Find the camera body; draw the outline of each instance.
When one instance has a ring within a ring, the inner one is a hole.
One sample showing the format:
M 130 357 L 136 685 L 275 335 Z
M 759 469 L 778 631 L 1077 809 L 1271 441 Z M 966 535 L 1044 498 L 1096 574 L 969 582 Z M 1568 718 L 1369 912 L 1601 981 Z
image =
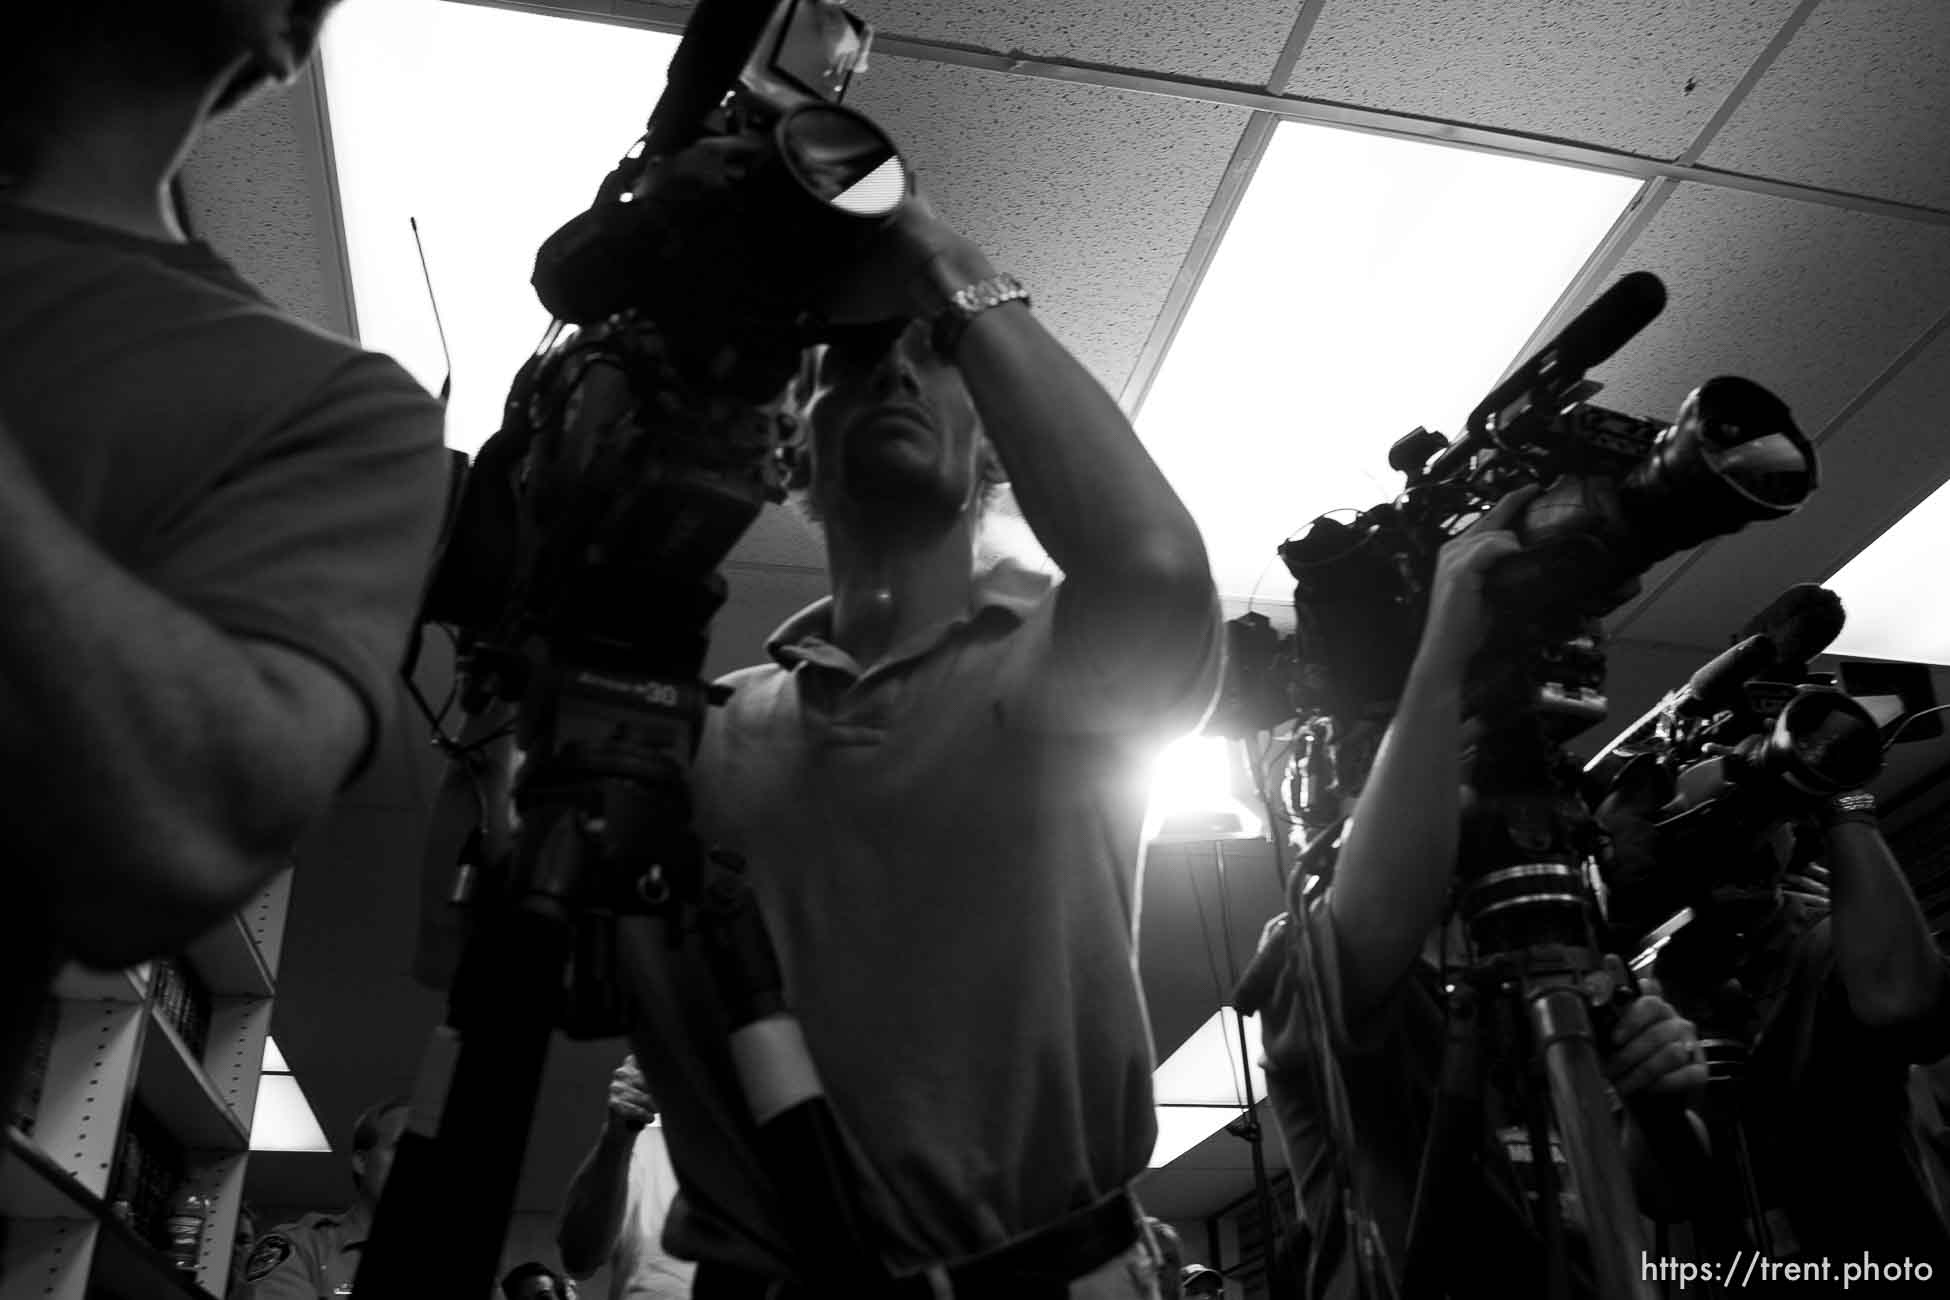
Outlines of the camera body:
M 855 75 L 864 69 L 874 30 L 837 0 L 702 0 L 670 65 L 667 86 L 642 136 L 602 183 L 592 204 L 548 238 L 538 253 L 532 282 L 544 306 L 559 320 L 590 327 L 626 311 L 654 323 L 668 338 L 672 354 L 717 384 L 728 382 L 724 350 L 784 355 L 825 337 L 812 305 L 819 291 L 908 196 L 912 183 L 898 151 L 879 126 L 840 103 Z M 748 395 L 770 396 L 790 373 L 771 365 Z
M 886 133 L 838 102 L 865 63 L 873 32 L 839 0 L 699 0 L 643 136 L 602 183 L 592 204 L 549 237 L 537 255 L 533 284 L 558 326 L 513 381 L 500 429 L 466 472 L 420 619 L 460 628 L 467 706 L 520 696 L 524 649 L 535 639 L 605 643 L 673 678 L 694 675 L 703 655 L 702 630 L 723 598 L 716 570 L 768 502 L 785 496 L 780 451 L 795 433 L 782 399 L 808 344 L 830 336 L 813 304 L 908 196 L 911 181 Z
M 1716 898 L 1767 894 L 1784 865 L 1771 834 L 1824 798 L 1867 786 L 1881 771 L 1885 743 L 1880 722 L 1828 674 L 1811 672 L 1806 663 L 1840 632 L 1844 619 L 1839 597 L 1816 585 L 1793 586 L 1747 625 L 1750 634 L 1710 661 L 1601 750 L 1586 766 L 1587 779 L 1626 848 L 1614 851 L 1614 921 L 1632 945 L 1645 939 L 1648 927 L 1683 908 L 1712 912 Z
M 1419 428 L 1396 443 L 1389 461 L 1407 479 L 1401 496 L 1344 521 L 1327 515 L 1278 550 L 1296 584 L 1290 703 L 1303 715 L 1327 719 L 1343 741 L 1380 728 L 1392 717 L 1420 638 L 1439 550 L 1483 512 L 1522 486 L 1539 487 L 1514 527 L 1525 549 L 1499 561 L 1484 578 L 1498 618 L 1498 645 L 1483 655 L 1466 704 L 1474 717 L 1535 714 L 1554 743 L 1580 733 L 1605 717 L 1600 619 L 1635 593 L 1638 575 L 1672 553 L 1796 509 L 1816 485 L 1816 455 L 1779 398 L 1743 378 L 1711 378 L 1688 396 L 1670 425 L 1643 419 L 1591 404 L 1600 387 L 1583 376 L 1662 310 L 1665 293 L 1657 278 L 1641 272 L 1625 276 L 1479 404 L 1456 442 Z

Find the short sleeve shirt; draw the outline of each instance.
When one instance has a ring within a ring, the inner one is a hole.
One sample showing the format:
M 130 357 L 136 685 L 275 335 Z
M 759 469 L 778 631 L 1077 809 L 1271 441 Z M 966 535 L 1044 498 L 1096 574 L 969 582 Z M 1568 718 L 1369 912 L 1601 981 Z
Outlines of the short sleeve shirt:
M 1173 659 L 1143 645 L 1086 652 L 1061 634 L 1061 585 L 1005 564 L 979 581 L 974 609 L 863 667 L 829 641 L 826 606 L 804 612 L 773 639 L 773 663 L 730 676 L 731 700 L 710 719 L 694 772 L 698 826 L 706 840 L 743 855 L 785 975 L 785 994 L 796 1012 L 896 1272 L 985 1252 L 1111 1195 L 1145 1170 L 1155 1139 L 1151 1044 L 1134 961 L 1146 759 L 1201 722 L 1218 685 L 1222 639 L 1215 606 L 1196 653 Z M 673 955 L 645 922 L 623 953 L 644 1021 L 636 1052 L 665 1116 L 671 1153 L 684 1185 L 664 1236 L 672 1253 L 789 1277 L 788 1216 L 769 1190 L 708 986 L 695 956 Z
M 1272 1102 L 1296 1180 L 1306 1242 L 1304 1257 L 1309 1300 L 1353 1300 L 1362 1293 L 1341 1170 L 1347 1169 L 1397 1280 L 1406 1256 L 1417 1183 L 1441 1086 L 1448 1032 L 1448 1015 L 1437 971 L 1421 961 L 1358 1020 L 1344 1006 L 1341 943 L 1330 910 L 1316 902 L 1307 913 L 1313 957 L 1309 975 L 1298 965 L 1296 935 L 1281 935 L 1291 954 L 1262 1013 L 1268 1024 L 1290 1024 L 1300 1048 L 1280 1062 L 1266 1062 Z M 1445 1255 L 1439 1274 L 1450 1295 L 1543 1295 L 1542 1252 L 1525 1207 L 1526 1183 L 1510 1158 L 1528 1145 L 1497 1130 L 1491 1112 L 1467 1115 L 1447 1175 L 1453 1180 L 1439 1199 L 1450 1241 L 1468 1245 Z M 1320 1089 L 1318 1052 L 1328 1051 L 1340 1069 L 1352 1132 L 1351 1144 L 1340 1145 Z M 1324 1044 L 1313 1030 L 1301 981 L 1316 978 L 1329 1037 Z
M 273 307 L 206 246 L 153 241 L 0 203 L 0 416 L 53 499 L 83 533 L 132 575 L 232 636 L 276 641 L 317 659 L 353 687 L 377 733 L 392 711 L 394 681 L 445 506 L 448 471 L 440 407 L 391 360 L 296 321 Z
M 696 1265 L 670 1256 L 661 1246 L 662 1231 L 678 1188 L 661 1127 L 646 1127 L 639 1133 L 633 1146 L 627 1184 L 628 1190 L 622 1229 L 610 1262 L 609 1300 L 688 1300 Z
M 364 1213 L 356 1209 L 342 1215 L 312 1214 L 280 1227 L 259 1239 L 245 1265 L 246 1300 L 319 1300 L 350 1295 L 370 1227 Z

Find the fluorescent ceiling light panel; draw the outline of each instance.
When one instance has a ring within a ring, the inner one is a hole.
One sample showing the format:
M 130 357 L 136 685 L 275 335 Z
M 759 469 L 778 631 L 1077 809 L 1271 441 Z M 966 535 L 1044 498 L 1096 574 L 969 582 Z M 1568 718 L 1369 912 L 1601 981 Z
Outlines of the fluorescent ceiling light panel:
M 1156 1109 L 1158 1137 L 1148 1164 L 1148 1168 L 1159 1168 L 1170 1164 L 1186 1152 L 1199 1145 L 1244 1112 L 1240 1109 L 1200 1106 L 1158 1105 Z
M 1154 1073 L 1154 1100 L 1157 1105 L 1216 1106 L 1244 1107 L 1246 1099 L 1241 1073 L 1241 1047 L 1237 1011 L 1225 1005 L 1198 1028 Z M 1261 1038 L 1259 1019 L 1255 1016 L 1245 1018 L 1246 1061 L 1251 1065 L 1254 1102 L 1267 1098 L 1265 1075 L 1259 1064 Z
M 267 1035 L 261 1068 L 264 1073 L 292 1073 L 274 1040 Z
M 1388 446 L 1420 424 L 1450 434 L 1511 364 L 1637 191 L 1638 182 L 1608 173 L 1287 121 L 1277 127 L 1138 415 L 1140 433 L 1200 524 L 1222 593 L 1284 604 L 1290 585 L 1273 552 L 1280 540 L 1329 510 L 1369 508 L 1398 494 L 1402 478 L 1385 464 Z
M 453 392 L 448 414 L 448 444 L 471 453 L 500 426 L 501 406 L 518 368 L 533 350 L 549 319 L 529 285 L 536 249 L 549 234 L 590 203 L 599 183 L 636 139 L 661 91 L 678 37 L 600 23 L 441 0 L 375 0 L 342 7 L 327 26 L 323 60 L 338 181 L 361 342 L 396 358 L 431 391 L 438 391 L 446 369 L 408 219 L 418 220 L 453 359 Z
M 260 1077 L 249 1148 L 254 1151 L 329 1152 L 331 1147 L 297 1081 L 290 1074 L 266 1074 Z
M 1950 603 L 1918 597 L 1917 579 L 1940 571 L 1944 556 L 1950 555 L 1950 484 L 1943 485 L 1823 584 L 1842 598 L 1846 614 L 1845 628 L 1830 648 L 1830 653 L 1846 656 L 1950 665 Z

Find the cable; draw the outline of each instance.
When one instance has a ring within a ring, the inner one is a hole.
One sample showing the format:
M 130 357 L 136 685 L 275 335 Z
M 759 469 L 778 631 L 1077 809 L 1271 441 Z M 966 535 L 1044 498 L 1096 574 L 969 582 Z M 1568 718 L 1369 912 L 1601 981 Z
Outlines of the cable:
M 1917 720 L 1950 708 L 1950 703 L 1917 711 L 1909 715 L 1900 722 L 1885 742 L 1883 748 L 1884 754 L 1897 742 L 1903 733 Z

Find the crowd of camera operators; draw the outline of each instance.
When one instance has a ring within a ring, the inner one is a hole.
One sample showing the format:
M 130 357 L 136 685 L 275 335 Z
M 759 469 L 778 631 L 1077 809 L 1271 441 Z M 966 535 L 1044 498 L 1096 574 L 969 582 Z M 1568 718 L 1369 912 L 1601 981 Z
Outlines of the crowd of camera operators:
M 1160 744 L 1200 724 L 1219 689 L 1225 639 L 1200 532 L 1113 399 L 1032 315 L 1028 291 L 913 198 L 834 291 L 837 311 L 910 324 L 825 347 L 794 394 L 804 438 L 789 451 L 790 485 L 822 532 L 833 594 L 780 629 L 710 717 L 691 778 L 700 833 L 746 862 L 843 1144 L 835 1170 L 868 1235 L 861 1295 L 1147 1297 L 1176 1287 L 1133 1193 L 1154 1146 L 1153 1049 L 1135 968 L 1143 792 L 1130 776 Z M 439 411 L 392 363 L 293 323 L 182 231 L 169 184 L 205 122 L 262 84 L 290 79 L 308 59 L 332 0 L 96 1 L 0 18 L 0 652 L 0 752 L 11 792 L 3 848 L 17 865 L 0 961 L 0 1090 L 9 1092 L 58 963 L 127 964 L 173 950 L 261 888 L 376 745 L 446 498 Z M 1562 1252 L 1534 1229 L 1540 1163 L 1521 1117 L 1497 1110 L 1433 1176 L 1423 1167 L 1451 1036 L 1442 983 L 1464 941 L 1448 915 L 1466 791 L 1458 786 L 1465 674 L 1496 618 L 1480 586 L 1485 567 L 1518 548 L 1519 492 L 1442 550 L 1419 653 L 1324 892 L 1295 872 L 1289 913 L 1270 922 L 1239 996 L 1262 1013 L 1269 1088 L 1300 1200 L 1300 1249 L 1276 1281 L 1291 1296 L 1371 1295 L 1406 1266 L 1419 1181 L 1434 1176 L 1446 1294 L 1543 1295 L 1557 1260 L 1584 1287 L 1582 1242 L 1610 1226 L 1570 1215 Z M 1799 807 L 1774 858 L 1730 879 L 1719 918 L 1731 956 L 1711 986 L 1643 986 L 1604 1026 L 1604 1057 L 1640 1209 L 1675 1258 L 1728 1214 L 1703 1166 L 1709 1037 L 1751 1042 L 1742 1108 L 1756 1210 L 1741 1241 L 1779 1261 L 1919 1260 L 1950 1279 L 1950 1231 L 1910 1129 L 1909 1067 L 1950 1056 L 1950 977 L 1863 791 Z M 646 923 L 620 931 L 636 1053 L 611 1084 L 610 1118 L 568 1196 L 560 1247 L 572 1274 L 607 1266 L 712 1300 L 829 1295 L 802 1275 L 796 1206 L 776 1194 L 718 1008 L 695 998 L 697 954 L 661 943 Z M 1613 912 L 1652 909 L 1653 810 L 1623 788 L 1603 806 Z M 1004 481 L 1063 579 L 974 562 L 985 503 Z M 542 1267 L 508 1282 L 548 1295 L 561 1283 Z M 668 1165 L 639 1148 L 653 1106 Z

